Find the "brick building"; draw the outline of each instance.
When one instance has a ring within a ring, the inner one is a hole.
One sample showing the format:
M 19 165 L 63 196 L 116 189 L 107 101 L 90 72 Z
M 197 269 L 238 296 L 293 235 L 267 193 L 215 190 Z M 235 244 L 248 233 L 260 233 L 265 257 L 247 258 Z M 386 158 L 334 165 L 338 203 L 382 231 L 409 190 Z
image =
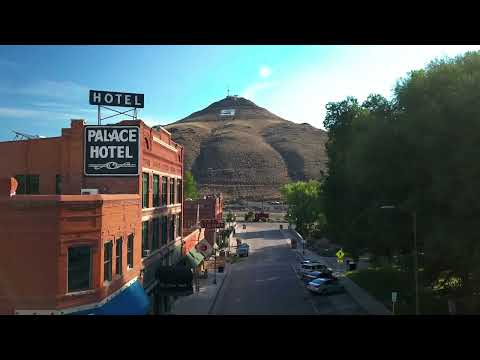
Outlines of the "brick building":
M 211 195 L 205 196 L 201 199 L 197 200 L 184 200 L 184 214 L 185 228 L 197 225 L 197 221 L 214 219 L 219 220 L 223 220 L 224 197 L 220 194 Z M 205 237 L 213 247 L 214 242 L 214 234 L 216 231 L 212 229 L 205 229 Z
M 7 154 L 0 163 L 0 255 L 0 314 L 63 314 L 161 313 L 168 312 L 173 297 L 160 286 L 159 268 L 171 267 L 183 261 L 185 253 L 182 240 L 183 166 L 184 152 L 183 147 L 173 142 L 168 131 L 151 129 L 140 120 L 123 121 L 114 125 L 139 127 L 139 176 L 121 177 L 112 176 L 92 177 L 84 175 L 84 140 L 85 124 L 83 120 L 72 120 L 70 128 L 63 129 L 60 137 L 4 142 L 0 143 L 0 154 Z M 82 189 L 90 189 L 89 194 L 81 195 Z

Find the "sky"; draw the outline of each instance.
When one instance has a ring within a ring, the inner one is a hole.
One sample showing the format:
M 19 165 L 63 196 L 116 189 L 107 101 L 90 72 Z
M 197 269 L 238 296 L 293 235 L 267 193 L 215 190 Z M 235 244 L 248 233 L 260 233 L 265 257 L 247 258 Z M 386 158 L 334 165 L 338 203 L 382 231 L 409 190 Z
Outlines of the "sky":
M 0 46 L 0 141 L 14 140 L 13 130 L 34 135 L 59 136 L 62 128 L 69 127 L 71 119 L 84 119 L 90 124 L 97 124 L 97 107 L 88 104 L 89 89 L 137 93 L 145 93 L 145 108 L 139 111 L 139 117 L 149 125 L 165 125 L 181 119 L 225 97 L 229 88 L 230 95 L 243 96 L 279 116 L 297 123 L 307 123 L 322 129 L 326 104 L 353 96 L 363 102 L 370 93 L 379 93 L 390 99 L 396 82 L 410 71 L 422 68 L 435 58 L 459 55 L 471 50 L 480 50 L 480 46 L 452 45 L 379 46 L 341 45 L 315 46 L 311 45 L 267 46 L 209 46 L 197 45 L 193 46 Z M 114 114 L 103 109 L 102 116 Z

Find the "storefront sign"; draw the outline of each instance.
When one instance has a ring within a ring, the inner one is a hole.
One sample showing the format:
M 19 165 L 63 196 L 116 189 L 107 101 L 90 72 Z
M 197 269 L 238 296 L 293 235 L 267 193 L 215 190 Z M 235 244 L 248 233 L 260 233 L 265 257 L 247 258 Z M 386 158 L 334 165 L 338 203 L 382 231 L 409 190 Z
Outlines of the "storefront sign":
M 201 220 L 201 227 L 204 228 L 208 229 L 225 228 L 225 222 L 220 220 L 213 219 L 209 219 L 207 220 Z
M 139 170 L 139 127 L 135 126 L 85 126 L 84 167 L 84 174 L 87 176 L 138 176 Z
M 144 94 L 126 93 L 104 91 L 94 90 L 90 90 L 89 98 L 89 102 L 91 105 L 110 106 L 126 107 L 137 108 L 144 108 Z
M 210 244 L 206 239 L 201 240 L 196 247 L 197 251 L 198 251 L 206 258 L 208 258 L 213 252 L 212 246 Z

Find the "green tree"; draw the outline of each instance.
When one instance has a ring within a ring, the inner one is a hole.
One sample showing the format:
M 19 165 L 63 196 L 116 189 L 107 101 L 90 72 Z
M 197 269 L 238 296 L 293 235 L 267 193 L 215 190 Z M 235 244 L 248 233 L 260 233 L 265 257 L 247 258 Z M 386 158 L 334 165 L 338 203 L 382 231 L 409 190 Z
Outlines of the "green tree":
M 254 218 L 254 213 L 251 211 L 249 211 L 249 212 L 245 214 L 244 219 L 244 221 L 248 222 L 253 220 Z
M 420 257 L 421 277 L 424 285 L 432 285 L 445 278 L 460 279 L 461 291 L 471 294 L 480 289 L 480 244 L 476 239 L 476 224 L 480 210 L 480 188 L 475 184 L 480 175 L 480 105 L 480 52 L 471 52 L 455 58 L 434 59 L 425 69 L 413 71 L 397 83 L 392 100 L 388 100 L 379 95 L 372 95 L 361 105 L 353 98 L 327 105 L 327 113 L 324 124 L 329 136 L 327 144 L 328 172 L 322 187 L 323 203 L 329 234 L 335 241 L 353 248 L 368 247 L 373 254 L 390 257 L 401 254 L 411 254 L 413 244 L 411 211 L 417 212 L 417 235 Z M 394 204 L 399 209 L 390 211 L 380 210 L 378 206 Z
M 236 218 L 234 214 L 232 212 L 228 212 L 226 216 L 226 221 L 229 222 L 234 222 Z
M 193 200 L 197 200 L 200 196 L 197 188 L 197 184 L 191 172 L 190 171 L 186 171 L 184 177 L 184 186 L 185 198 L 189 198 Z
M 288 205 L 288 210 L 287 215 L 288 221 L 295 224 L 299 232 L 304 235 L 309 235 L 316 225 L 324 224 L 324 219 L 322 216 L 321 182 L 315 180 L 311 180 L 307 182 L 295 182 L 284 185 L 280 190 L 283 197 Z

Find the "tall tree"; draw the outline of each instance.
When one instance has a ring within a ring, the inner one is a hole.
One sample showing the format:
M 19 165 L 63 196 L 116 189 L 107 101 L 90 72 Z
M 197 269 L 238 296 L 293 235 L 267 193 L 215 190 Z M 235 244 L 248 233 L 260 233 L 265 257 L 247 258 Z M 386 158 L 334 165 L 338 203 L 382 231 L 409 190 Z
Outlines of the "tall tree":
M 186 171 L 184 177 L 184 186 L 185 198 L 191 198 L 189 199 L 195 200 L 199 198 L 200 196 L 198 191 L 197 184 L 191 172 L 190 171 Z
M 321 197 L 321 183 L 315 180 L 311 180 L 307 182 L 295 182 L 284 185 L 281 189 L 281 193 L 288 205 L 288 211 L 287 216 L 289 221 L 296 224 L 297 229 L 303 236 L 308 236 L 315 224 L 320 225 L 324 224 L 323 216 L 321 216 L 323 209 L 322 207 L 323 203 Z

